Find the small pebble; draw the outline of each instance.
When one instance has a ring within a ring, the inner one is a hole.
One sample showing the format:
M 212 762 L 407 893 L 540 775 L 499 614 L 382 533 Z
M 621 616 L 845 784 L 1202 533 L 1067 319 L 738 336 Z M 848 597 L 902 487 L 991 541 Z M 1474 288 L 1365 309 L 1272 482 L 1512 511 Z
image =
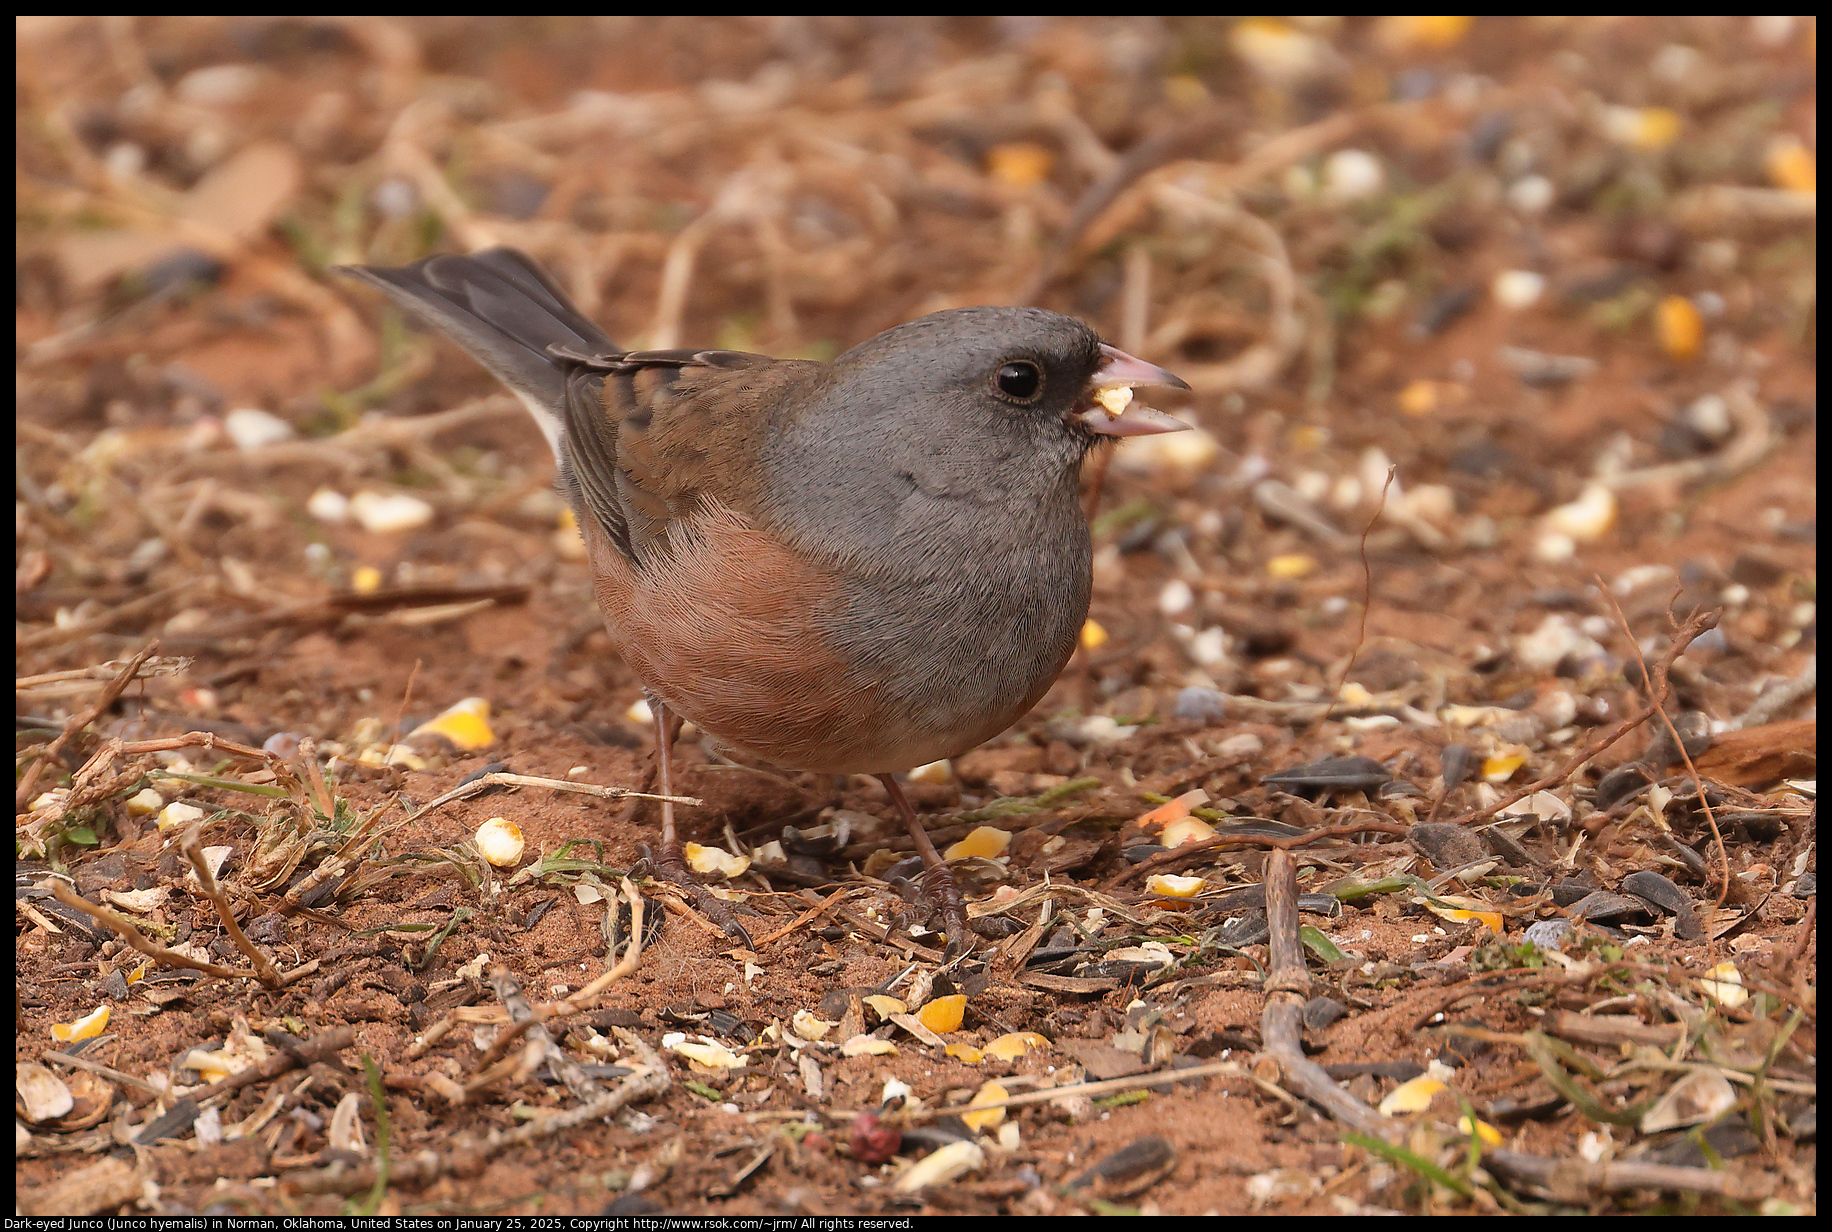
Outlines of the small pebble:
M 334 489 L 320 487 L 314 492 L 306 503 L 306 511 L 315 519 L 328 524 L 340 524 L 348 519 L 350 503 L 349 498 Z
M 1226 631 L 1219 627 L 1213 626 L 1195 633 L 1190 639 L 1188 648 L 1193 661 L 1205 668 L 1218 667 L 1229 662 Z
M 1322 172 L 1322 194 L 1328 201 L 1347 202 L 1366 199 L 1376 195 L 1385 188 L 1385 173 L 1378 159 L 1368 152 L 1356 149 L 1334 151 L 1324 162 Z
M 119 142 L 108 149 L 103 160 L 104 166 L 111 179 L 118 181 L 131 181 L 143 171 L 148 161 L 144 146 L 130 142 Z
M 1194 604 L 1194 595 L 1188 584 L 1179 579 L 1174 579 L 1164 585 L 1159 595 L 1158 604 L 1160 611 L 1167 616 L 1175 616 L 1188 610 Z
M 238 448 L 248 451 L 294 438 L 295 432 L 290 423 L 264 410 L 253 408 L 239 408 L 228 412 L 224 419 L 224 430 Z
M 1219 723 L 1225 719 L 1227 711 L 1226 697 L 1216 690 L 1198 687 L 1186 687 L 1179 691 L 1174 707 L 1174 716 L 1179 719 L 1195 721 L 1208 725 Z
M 396 218 L 406 217 L 420 208 L 421 199 L 418 190 L 410 181 L 397 177 L 382 179 L 371 192 L 371 202 L 377 211 L 387 217 Z
M 1551 206 L 1556 196 L 1556 188 L 1545 176 L 1534 174 L 1521 177 L 1508 188 L 1506 196 L 1509 205 L 1523 213 L 1534 214 L 1542 213 Z
M 1697 399 L 1686 407 L 1681 417 L 1686 426 L 1703 438 L 1713 442 L 1720 441 L 1730 435 L 1733 425 L 1726 399 L 1716 394 L 1707 394 Z
M 373 533 L 399 533 L 424 526 L 432 520 L 434 512 L 433 507 L 425 501 L 407 494 L 383 494 L 365 490 L 357 493 L 350 501 L 350 512 L 364 529 Z
M 1574 930 L 1570 923 L 1562 919 L 1550 919 L 1536 922 L 1525 929 L 1522 935 L 1523 939 L 1541 949 L 1562 950 Z
M 195 69 L 180 78 L 174 91 L 183 102 L 205 106 L 227 106 L 243 102 L 253 94 L 259 83 L 260 71 L 252 66 L 241 64 L 221 64 Z
M 1540 299 L 1545 289 L 1545 277 L 1537 272 L 1524 270 L 1506 270 L 1497 275 L 1492 282 L 1491 290 L 1496 301 L 1504 307 L 1514 311 L 1529 307 Z

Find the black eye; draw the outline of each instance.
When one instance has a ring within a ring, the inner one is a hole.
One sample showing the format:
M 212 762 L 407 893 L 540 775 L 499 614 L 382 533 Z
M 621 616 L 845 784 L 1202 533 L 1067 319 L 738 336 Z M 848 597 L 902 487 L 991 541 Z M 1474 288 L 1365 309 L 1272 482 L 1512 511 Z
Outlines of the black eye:
M 1022 401 L 1029 401 L 1036 397 L 1042 385 L 1042 376 L 1036 365 L 1027 361 L 1018 361 L 1003 365 L 997 373 L 996 382 L 998 389 L 1007 396 Z

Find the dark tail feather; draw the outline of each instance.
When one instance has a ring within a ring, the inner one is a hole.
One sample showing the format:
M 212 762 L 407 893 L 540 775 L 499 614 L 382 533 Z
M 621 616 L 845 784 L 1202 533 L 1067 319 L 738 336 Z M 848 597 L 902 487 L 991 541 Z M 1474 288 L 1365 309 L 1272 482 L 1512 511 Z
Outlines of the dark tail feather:
M 438 255 L 396 268 L 345 266 L 337 269 L 377 287 L 418 318 L 440 330 L 481 363 L 526 404 L 557 454 L 563 430 L 568 363 L 549 355 L 547 348 L 553 345 L 586 354 L 616 354 L 618 349 L 594 324 L 582 316 L 542 270 L 521 252 L 501 247 L 469 256 Z

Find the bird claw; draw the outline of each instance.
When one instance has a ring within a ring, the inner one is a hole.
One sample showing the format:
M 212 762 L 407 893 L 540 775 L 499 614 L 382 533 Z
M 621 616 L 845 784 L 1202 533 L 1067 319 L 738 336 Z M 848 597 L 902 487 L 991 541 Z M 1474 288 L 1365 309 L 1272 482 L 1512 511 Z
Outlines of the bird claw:
M 964 899 L 957 883 L 946 865 L 930 868 L 914 882 L 898 877 L 892 883 L 910 905 L 895 918 L 894 927 L 907 933 L 913 923 L 944 933 L 946 940 L 945 959 L 950 961 L 971 948 L 971 938 Z
M 678 887 L 687 892 L 699 912 L 719 927 L 742 948 L 755 949 L 754 943 L 748 932 L 738 921 L 729 904 L 715 895 L 692 874 L 678 851 L 671 852 L 665 849 L 658 857 L 645 845 L 638 845 L 638 859 L 630 869 L 631 877 L 646 876 Z

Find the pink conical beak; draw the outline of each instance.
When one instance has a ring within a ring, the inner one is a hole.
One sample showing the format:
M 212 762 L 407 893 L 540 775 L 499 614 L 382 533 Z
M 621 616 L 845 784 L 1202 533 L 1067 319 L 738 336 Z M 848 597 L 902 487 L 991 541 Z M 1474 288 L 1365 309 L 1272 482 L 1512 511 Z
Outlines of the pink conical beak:
M 1167 386 L 1186 390 L 1191 387 L 1180 378 L 1162 368 L 1139 359 L 1107 344 L 1100 346 L 1105 361 L 1089 381 L 1089 390 L 1096 391 L 1145 385 Z M 1079 416 L 1089 429 L 1099 434 L 1117 437 L 1164 433 L 1190 429 L 1190 425 L 1156 410 L 1134 403 L 1128 405 L 1117 415 L 1099 402 Z

